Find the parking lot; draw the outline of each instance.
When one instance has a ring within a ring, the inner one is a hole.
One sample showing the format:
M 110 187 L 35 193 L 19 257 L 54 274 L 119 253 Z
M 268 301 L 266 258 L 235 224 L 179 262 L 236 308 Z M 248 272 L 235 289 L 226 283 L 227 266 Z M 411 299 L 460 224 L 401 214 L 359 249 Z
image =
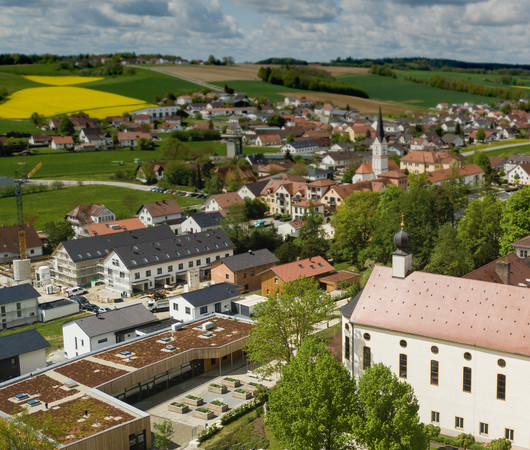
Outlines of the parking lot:
M 154 192 L 164 193 L 168 193 L 174 195 L 204 199 L 208 198 L 208 195 L 204 193 L 194 192 L 185 191 L 179 190 L 170 190 L 166 188 L 154 187 L 152 187 L 147 190 Z

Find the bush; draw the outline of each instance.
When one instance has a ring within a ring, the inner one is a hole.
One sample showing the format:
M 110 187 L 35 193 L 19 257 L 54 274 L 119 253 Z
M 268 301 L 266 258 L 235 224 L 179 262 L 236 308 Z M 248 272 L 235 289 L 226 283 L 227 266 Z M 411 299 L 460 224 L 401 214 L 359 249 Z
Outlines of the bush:
M 471 445 L 475 443 L 475 439 L 473 435 L 464 433 L 460 433 L 456 438 L 456 444 L 460 447 L 467 449 L 471 447 Z
M 433 424 L 428 424 L 425 428 L 427 433 L 430 440 L 434 440 L 439 437 L 440 433 L 440 427 L 432 425 Z
M 197 440 L 201 443 L 208 439 L 209 439 L 219 432 L 221 429 L 215 423 L 211 426 L 206 428 L 198 434 Z
M 223 426 L 228 424 L 232 422 L 238 418 L 262 405 L 258 400 L 254 400 L 244 404 L 240 406 L 229 411 L 223 415 L 220 422 Z
M 511 449 L 512 445 L 510 441 L 508 439 L 500 438 L 494 440 L 490 442 L 490 450 L 507 450 Z

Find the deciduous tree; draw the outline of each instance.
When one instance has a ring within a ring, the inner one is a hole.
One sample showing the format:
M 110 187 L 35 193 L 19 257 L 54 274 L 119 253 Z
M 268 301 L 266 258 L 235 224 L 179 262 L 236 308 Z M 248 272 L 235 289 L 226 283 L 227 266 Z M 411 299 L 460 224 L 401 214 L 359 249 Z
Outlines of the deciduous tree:
M 500 254 L 505 255 L 513 250 L 510 244 L 530 234 L 530 187 L 525 187 L 511 196 L 506 202 L 500 225 L 502 230 L 501 247 Z
M 315 450 L 345 448 L 351 437 L 350 419 L 355 412 L 355 380 L 351 378 L 348 372 L 333 356 L 326 348 L 324 343 L 311 336 L 305 340 L 289 364 L 283 367 L 281 380 L 269 394 L 267 420 L 267 424 L 273 432 L 275 437 L 284 448 L 305 450 L 310 448 Z
M 58 220 L 54 222 L 49 222 L 44 225 L 43 230 L 48 236 L 48 240 L 51 248 L 55 249 L 60 242 L 68 240 L 72 238 L 75 233 L 72 225 L 69 221 L 63 220 Z
M 473 270 L 474 264 L 468 248 L 460 242 L 457 231 L 450 223 L 441 226 L 438 232 L 438 237 L 429 262 L 425 269 L 428 272 L 460 277 L 468 273 Z

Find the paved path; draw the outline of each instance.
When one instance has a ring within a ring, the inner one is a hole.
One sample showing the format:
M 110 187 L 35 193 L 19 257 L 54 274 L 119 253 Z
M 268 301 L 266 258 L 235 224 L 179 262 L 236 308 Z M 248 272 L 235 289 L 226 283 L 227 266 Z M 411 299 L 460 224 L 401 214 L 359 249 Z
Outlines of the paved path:
M 36 184 L 40 184 L 51 185 L 57 182 L 63 183 L 64 187 L 68 187 L 79 186 L 81 182 L 83 186 L 84 185 L 103 185 L 133 189 L 144 191 L 147 191 L 153 187 L 153 186 L 131 183 L 114 181 L 92 180 L 86 180 L 81 181 L 73 180 L 58 180 L 36 179 L 29 179 L 28 183 Z
M 132 66 L 140 69 L 147 70 L 160 73 L 184 80 L 207 88 L 212 90 L 215 92 L 221 92 L 224 90 L 218 86 L 204 82 L 204 81 L 199 80 L 183 75 L 162 70 L 163 69 L 157 69 L 149 67 L 136 66 Z
M 529 145 L 530 143 L 530 142 L 523 142 L 521 143 L 509 144 L 498 146 L 494 146 L 486 148 L 477 149 L 477 151 L 482 152 L 490 152 L 496 150 L 508 148 L 519 147 L 525 145 Z M 461 155 L 465 156 L 469 156 L 474 154 L 475 150 L 471 150 L 473 151 L 469 151 L 461 153 Z

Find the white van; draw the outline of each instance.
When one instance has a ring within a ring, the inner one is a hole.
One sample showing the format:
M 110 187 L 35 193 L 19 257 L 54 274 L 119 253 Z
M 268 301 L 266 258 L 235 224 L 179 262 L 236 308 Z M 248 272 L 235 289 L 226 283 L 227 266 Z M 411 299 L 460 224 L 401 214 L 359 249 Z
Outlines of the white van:
M 81 286 L 77 286 L 75 287 L 66 289 L 66 293 L 67 297 L 70 297 L 83 294 L 87 292 L 84 288 L 79 287 Z

